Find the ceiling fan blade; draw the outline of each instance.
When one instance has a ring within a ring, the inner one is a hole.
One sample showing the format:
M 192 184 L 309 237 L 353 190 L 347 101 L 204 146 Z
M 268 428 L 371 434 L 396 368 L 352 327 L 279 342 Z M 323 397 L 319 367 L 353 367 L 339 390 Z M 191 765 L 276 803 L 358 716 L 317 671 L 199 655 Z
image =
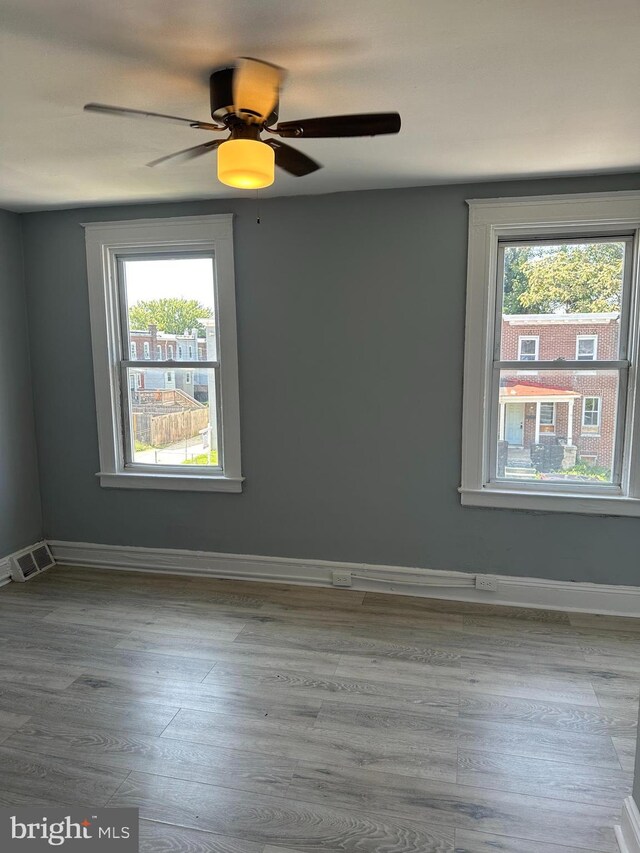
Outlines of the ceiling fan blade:
M 159 158 L 146 164 L 147 166 L 152 167 L 163 164 L 167 161 L 175 158 L 179 158 L 183 161 L 187 161 L 204 154 L 217 149 L 225 140 L 212 140 L 205 143 L 176 152 Z
M 401 126 L 401 119 L 399 113 L 374 113 L 337 116 L 306 119 L 277 123 L 275 130 L 280 136 L 306 138 L 368 136 L 398 133 Z
M 267 119 L 278 102 L 280 89 L 285 73 L 283 69 L 275 65 L 247 57 L 240 57 L 237 62 L 233 75 L 232 81 L 234 109 L 237 114 L 262 121 Z
M 196 128 L 215 131 L 227 129 L 223 127 L 207 122 L 203 122 L 198 120 L 157 113 L 114 106 L 96 103 L 89 103 L 84 106 L 84 110 L 87 111 L 123 117 L 159 119 L 190 126 Z
M 323 167 L 305 154 L 290 146 L 278 140 L 267 140 L 266 144 L 273 148 L 275 153 L 275 161 L 276 165 L 291 174 L 298 177 L 305 176 Z

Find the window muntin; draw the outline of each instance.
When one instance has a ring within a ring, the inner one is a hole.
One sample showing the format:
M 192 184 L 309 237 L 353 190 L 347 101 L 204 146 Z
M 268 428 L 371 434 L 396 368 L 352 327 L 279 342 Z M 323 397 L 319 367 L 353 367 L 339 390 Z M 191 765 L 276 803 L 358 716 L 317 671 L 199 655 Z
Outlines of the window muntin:
M 576 339 L 576 360 L 596 360 L 597 356 L 597 347 L 598 335 L 578 335 Z
M 125 466 L 161 466 L 165 469 L 186 464 L 220 469 L 222 458 L 216 387 L 218 382 L 215 354 L 215 291 L 212 256 L 194 256 L 186 254 L 156 257 L 124 256 L 118 260 L 118 273 L 122 323 L 123 349 L 134 330 L 140 332 L 145 322 L 152 339 L 160 333 L 166 336 L 181 334 L 180 327 L 189 319 L 207 354 L 205 363 L 189 358 L 181 360 L 184 367 L 168 372 L 162 368 L 149 367 L 141 370 L 127 361 L 122 361 L 122 370 L 140 375 L 141 383 L 126 399 L 123 416 L 125 421 L 124 452 Z M 199 371 L 197 390 L 194 371 L 186 367 L 196 364 L 206 369 Z M 150 359 L 150 342 L 144 342 L 144 359 Z M 161 346 L 157 344 L 154 353 L 161 357 Z M 193 356 L 193 345 L 188 345 L 188 352 Z

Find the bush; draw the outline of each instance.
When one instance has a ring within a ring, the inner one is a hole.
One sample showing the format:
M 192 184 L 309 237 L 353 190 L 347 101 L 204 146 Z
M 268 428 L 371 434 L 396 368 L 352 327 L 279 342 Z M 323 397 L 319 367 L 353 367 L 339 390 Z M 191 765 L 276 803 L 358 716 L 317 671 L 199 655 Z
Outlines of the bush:
M 611 481 L 611 470 L 598 465 L 592 465 L 582 461 L 578 461 L 572 468 L 559 472 L 570 476 L 583 477 L 609 482 Z

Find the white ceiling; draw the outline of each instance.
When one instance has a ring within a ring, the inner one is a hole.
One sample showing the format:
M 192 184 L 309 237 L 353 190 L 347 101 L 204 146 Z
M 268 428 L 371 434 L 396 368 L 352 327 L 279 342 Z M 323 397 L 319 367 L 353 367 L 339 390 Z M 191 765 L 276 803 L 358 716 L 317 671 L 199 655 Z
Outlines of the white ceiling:
M 144 165 L 152 159 L 210 138 L 206 133 L 177 125 L 112 118 L 81 112 L 84 102 L 96 101 L 207 120 L 209 71 L 243 54 L 284 65 L 290 73 L 281 99 L 280 120 L 354 112 L 399 110 L 403 120 L 401 135 L 379 138 L 292 141 L 326 167 L 302 179 L 279 173 L 267 196 L 418 185 L 469 180 L 632 170 L 640 166 L 640 0 L 259 0 L 0 0 L 0 138 L 0 207 L 22 210 L 111 202 L 221 197 L 242 194 L 216 182 L 214 153 L 184 164 L 151 169 Z

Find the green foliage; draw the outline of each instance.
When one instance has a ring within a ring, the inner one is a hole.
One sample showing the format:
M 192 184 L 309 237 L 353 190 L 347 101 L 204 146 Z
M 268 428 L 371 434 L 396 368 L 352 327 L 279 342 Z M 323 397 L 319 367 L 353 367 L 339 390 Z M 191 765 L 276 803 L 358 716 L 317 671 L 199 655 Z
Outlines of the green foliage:
M 582 477 L 586 477 L 600 481 L 607 482 L 611 482 L 611 470 L 597 465 L 591 465 L 585 462 L 578 461 L 572 468 L 558 472 L 569 476 Z
M 546 479 L 553 478 L 553 475 L 561 475 L 569 479 L 572 478 L 596 480 L 603 482 L 611 482 L 611 470 L 601 466 L 589 464 L 578 460 L 570 469 L 559 469 L 547 474 L 539 473 L 536 475 L 537 479 Z
M 194 299 L 172 298 L 162 298 L 154 300 L 141 301 L 132 306 L 129 310 L 129 321 L 131 329 L 140 330 L 146 330 L 151 323 L 157 325 L 159 331 L 175 334 L 181 334 L 188 329 L 197 329 L 200 334 L 204 334 L 204 328 L 198 321 L 213 316 L 213 312 Z
M 152 449 L 152 445 L 142 442 L 135 438 L 134 443 L 135 451 L 140 452 Z
M 505 252 L 504 287 L 504 314 L 541 313 L 581 313 L 614 312 L 620 309 L 623 257 L 623 245 L 619 243 L 592 243 L 555 246 L 542 246 L 510 247 Z
M 182 464 L 205 465 L 218 465 L 218 454 L 217 450 L 212 450 L 208 453 L 203 453 L 198 455 L 191 459 L 183 461 Z

